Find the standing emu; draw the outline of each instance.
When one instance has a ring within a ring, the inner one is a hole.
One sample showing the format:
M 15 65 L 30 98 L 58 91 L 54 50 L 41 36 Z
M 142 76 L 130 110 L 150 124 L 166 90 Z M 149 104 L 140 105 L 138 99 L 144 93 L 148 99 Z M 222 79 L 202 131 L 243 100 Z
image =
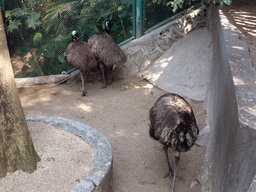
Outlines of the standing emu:
M 122 64 L 126 62 L 127 58 L 125 52 L 121 49 L 119 47 L 115 42 L 113 38 L 110 35 L 110 29 L 112 25 L 112 24 L 108 19 L 105 23 L 105 32 L 104 32 L 100 34 L 96 34 L 89 38 L 88 43 L 91 47 L 92 51 L 94 54 L 102 73 L 103 79 L 103 83 L 100 88 L 106 88 L 107 86 L 108 85 L 112 83 L 113 77 L 113 71 L 115 68 L 117 64 Z M 107 79 L 106 81 L 106 77 L 107 75 Z
M 71 42 L 67 47 L 64 53 L 64 57 L 67 63 L 71 66 L 79 69 L 81 74 L 82 84 L 82 96 L 84 96 L 86 95 L 85 86 L 85 81 L 87 80 L 87 76 L 88 70 L 92 69 L 97 67 L 97 62 L 95 58 L 93 52 L 92 54 L 91 48 L 86 42 L 80 41 L 78 39 L 78 35 L 77 31 L 73 31 L 72 34 L 72 38 Z
M 149 113 L 150 119 L 150 126 L 149 133 L 152 138 L 158 141 L 164 145 L 163 149 L 165 153 L 169 169 L 168 172 L 173 180 L 172 191 L 174 191 L 175 182 L 175 178 L 177 174 L 177 166 L 180 159 L 180 153 L 188 151 L 194 144 L 198 136 L 199 131 L 193 111 L 191 107 L 187 101 L 179 95 L 172 93 L 168 93 L 159 97 L 152 108 L 151 108 Z M 179 153 L 175 158 L 174 174 L 169 162 L 168 151 L 169 146 L 175 151 Z

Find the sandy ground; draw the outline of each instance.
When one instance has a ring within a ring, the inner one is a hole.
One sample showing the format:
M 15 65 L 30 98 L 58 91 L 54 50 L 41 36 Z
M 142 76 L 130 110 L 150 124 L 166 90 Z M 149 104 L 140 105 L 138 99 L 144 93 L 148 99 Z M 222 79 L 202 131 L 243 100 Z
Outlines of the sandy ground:
M 56 191 L 69 192 L 75 187 L 85 174 L 86 174 L 90 171 L 93 165 L 93 149 L 85 142 L 80 138 L 74 135 L 61 130 L 56 129 L 46 124 L 39 122 L 28 122 L 30 133 L 36 150 L 41 160 L 37 165 L 37 170 L 30 174 L 19 170 L 12 174 L 8 173 L 6 177 L 0 179 L 0 191 L 2 192 L 47 191 Z
M 229 12 L 231 16 L 230 18 L 228 15 L 228 18 L 232 24 L 233 24 L 239 29 L 240 33 L 240 37 L 248 43 L 249 47 L 250 54 L 252 58 L 254 67 L 256 70 L 256 26 L 255 28 L 256 22 L 256 8 L 255 10 L 256 5 L 256 1 L 242 0 L 244 1 L 239 1 L 232 3 Z
M 66 83 L 59 86 L 44 86 L 29 88 L 20 88 L 19 93 L 24 111 L 26 116 L 59 116 L 84 123 L 98 130 L 104 134 L 110 142 L 113 148 L 114 158 L 114 191 L 120 192 L 125 191 L 145 191 L 149 192 L 160 191 L 170 191 L 171 186 L 171 182 L 169 178 L 163 178 L 167 170 L 167 164 L 161 144 L 150 138 L 148 133 L 149 125 L 148 113 L 150 109 L 159 96 L 165 93 L 139 77 L 131 77 L 129 78 L 115 81 L 105 89 L 99 89 L 101 82 L 97 82 L 88 83 L 86 88 L 88 93 L 87 97 L 81 97 L 78 91 L 81 86 L 81 82 L 76 82 Z M 200 191 L 201 186 L 197 181 L 197 176 L 204 159 L 205 148 L 195 146 L 188 153 L 182 154 L 176 186 L 176 191 L 187 191 L 196 192 Z M 194 110 L 198 124 L 200 129 L 204 128 L 206 115 L 202 102 L 188 100 L 191 104 Z

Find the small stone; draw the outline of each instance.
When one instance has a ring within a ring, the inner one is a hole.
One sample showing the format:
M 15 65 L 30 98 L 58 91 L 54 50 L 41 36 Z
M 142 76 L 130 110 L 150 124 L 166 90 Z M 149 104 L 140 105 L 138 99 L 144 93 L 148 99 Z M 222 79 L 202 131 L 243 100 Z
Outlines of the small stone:
M 47 159 L 47 161 L 51 161 L 55 162 L 55 158 L 51 157 L 47 157 L 46 161 Z

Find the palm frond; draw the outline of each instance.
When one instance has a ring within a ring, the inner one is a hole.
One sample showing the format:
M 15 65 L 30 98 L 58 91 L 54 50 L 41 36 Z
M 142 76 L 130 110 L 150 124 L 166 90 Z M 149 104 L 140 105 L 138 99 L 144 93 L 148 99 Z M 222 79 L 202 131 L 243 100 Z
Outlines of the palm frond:
M 80 1 L 74 1 L 70 2 L 57 5 L 48 10 L 47 14 L 46 15 L 43 20 L 43 26 L 46 30 L 47 34 L 52 28 L 58 29 L 59 28 L 65 28 L 65 26 L 67 22 L 66 21 L 71 19 L 72 20 L 77 20 L 77 17 L 80 13 L 82 7 Z

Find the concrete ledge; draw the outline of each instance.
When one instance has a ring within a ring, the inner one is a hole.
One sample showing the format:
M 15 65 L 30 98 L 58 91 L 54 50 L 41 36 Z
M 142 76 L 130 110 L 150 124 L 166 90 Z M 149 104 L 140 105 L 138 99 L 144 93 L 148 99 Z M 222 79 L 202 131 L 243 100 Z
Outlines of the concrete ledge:
M 34 116 L 27 116 L 26 119 L 27 121 L 38 122 L 42 122 L 47 124 L 55 128 L 69 132 L 80 137 L 84 140 L 93 148 L 94 152 L 94 165 L 91 171 L 85 176 L 83 178 L 79 184 L 71 192 L 90 192 L 94 191 L 109 192 L 113 191 L 112 185 L 113 175 L 113 165 L 112 167 L 113 159 L 113 154 L 111 145 L 103 134 L 91 127 L 82 123 L 70 120 L 60 117 L 50 117 L 42 116 L 38 117 Z
M 68 74 L 60 74 L 62 75 L 57 75 L 43 76 L 35 77 L 19 78 L 15 78 L 16 84 L 18 88 L 21 87 L 26 87 L 38 85 L 51 84 L 57 83 L 64 80 L 65 79 L 69 78 L 71 76 Z

